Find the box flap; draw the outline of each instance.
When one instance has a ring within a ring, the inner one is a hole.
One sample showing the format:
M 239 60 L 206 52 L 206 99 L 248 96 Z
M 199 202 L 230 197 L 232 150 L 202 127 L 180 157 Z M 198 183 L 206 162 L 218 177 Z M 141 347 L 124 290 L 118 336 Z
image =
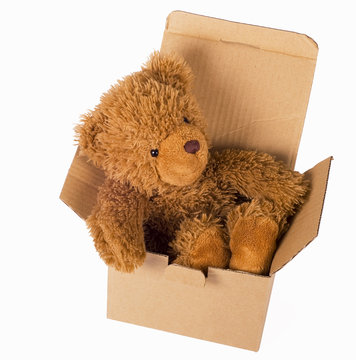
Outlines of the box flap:
M 278 247 L 271 265 L 270 273 L 272 274 L 279 270 L 295 256 L 317 236 L 319 230 L 320 222 L 325 196 L 332 157 L 329 157 L 305 173 L 307 177 L 311 182 L 311 190 L 307 200 L 299 212 L 295 215 L 288 231 L 282 239 Z
M 83 219 L 86 219 L 90 214 L 92 209 L 96 202 L 98 188 L 103 182 L 105 178 L 103 171 L 91 164 L 86 156 L 80 155 L 80 150 L 78 148 L 69 170 L 59 198 L 74 211 L 78 215 Z
M 161 48 L 162 53 L 175 52 L 183 56 L 192 68 L 196 78 L 194 92 L 208 122 L 208 132 L 214 146 L 218 148 L 235 147 L 265 151 L 277 156 L 293 168 L 297 154 L 311 88 L 318 50 L 317 44 L 305 35 L 273 29 L 221 20 L 178 11 L 170 14 L 167 21 Z
M 202 271 L 182 266 L 176 264 L 172 264 L 166 267 L 164 274 L 166 280 L 177 281 L 184 284 L 199 287 L 204 287 L 205 283 L 205 277 Z

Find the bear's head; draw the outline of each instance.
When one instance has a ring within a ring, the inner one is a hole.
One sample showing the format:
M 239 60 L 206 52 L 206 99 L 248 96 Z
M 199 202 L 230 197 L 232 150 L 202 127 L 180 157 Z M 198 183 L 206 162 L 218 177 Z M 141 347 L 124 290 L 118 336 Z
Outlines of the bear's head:
M 192 71 L 185 61 L 176 55 L 165 55 L 155 52 L 139 72 L 134 73 L 117 82 L 110 90 L 101 97 L 100 104 L 92 111 L 82 116 L 81 123 L 75 128 L 80 148 L 96 166 L 101 167 L 109 178 L 130 184 L 139 190 L 150 195 L 156 190 L 160 192 L 173 186 L 186 186 L 195 182 L 206 167 L 208 156 L 208 145 L 206 135 L 206 125 L 197 103 L 192 93 Z

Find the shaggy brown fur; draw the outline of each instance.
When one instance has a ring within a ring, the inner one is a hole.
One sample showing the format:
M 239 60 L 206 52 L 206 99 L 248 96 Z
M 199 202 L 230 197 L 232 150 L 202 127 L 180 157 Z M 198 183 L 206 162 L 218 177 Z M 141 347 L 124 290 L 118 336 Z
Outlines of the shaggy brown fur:
M 96 165 L 104 169 L 107 178 L 99 191 L 97 204 L 87 220 L 97 250 L 104 261 L 118 270 L 130 272 L 143 263 L 146 249 L 170 253 L 176 263 L 204 270 L 209 266 L 226 267 L 262 274 L 267 274 L 275 250 L 278 237 L 285 229 L 287 220 L 303 202 L 307 189 L 307 184 L 302 175 L 287 168 L 268 154 L 234 149 L 219 151 L 209 150 L 205 129 L 206 125 L 192 92 L 192 76 L 190 68 L 181 58 L 154 53 L 141 71 L 126 77 L 102 96 L 100 104 L 92 111 L 82 117 L 82 122 L 76 128 L 80 148 Z

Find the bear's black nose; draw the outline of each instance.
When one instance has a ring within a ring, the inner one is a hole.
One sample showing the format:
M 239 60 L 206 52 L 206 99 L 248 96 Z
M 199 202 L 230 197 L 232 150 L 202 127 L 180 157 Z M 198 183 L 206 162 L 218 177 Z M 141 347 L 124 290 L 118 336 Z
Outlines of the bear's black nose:
M 200 143 L 196 140 L 191 140 L 187 142 L 186 143 L 184 146 L 185 151 L 188 153 L 194 154 L 199 151 L 200 147 Z

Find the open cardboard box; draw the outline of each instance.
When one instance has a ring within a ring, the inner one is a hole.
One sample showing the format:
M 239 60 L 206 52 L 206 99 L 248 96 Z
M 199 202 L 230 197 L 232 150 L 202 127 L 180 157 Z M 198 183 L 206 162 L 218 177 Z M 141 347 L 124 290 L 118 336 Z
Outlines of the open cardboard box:
M 173 51 L 183 56 L 193 69 L 196 77 L 194 92 L 209 124 L 209 134 L 214 146 L 219 148 L 232 147 L 261 150 L 275 155 L 290 167 L 294 167 L 311 89 L 318 50 L 317 44 L 310 38 L 301 34 L 232 22 L 180 12 L 173 12 L 168 16 L 162 44 L 161 52 L 166 53 Z M 301 210 L 293 219 L 289 230 L 281 240 L 273 260 L 269 276 L 259 276 L 237 271 L 209 268 L 207 278 L 199 271 L 169 264 L 167 256 L 148 252 L 144 265 L 133 274 L 122 274 L 109 267 L 108 278 L 108 318 L 127 322 L 257 351 L 259 348 L 275 274 L 317 236 L 326 189 L 331 156 L 305 173 L 311 181 L 312 189 L 307 201 Z M 92 165 L 77 151 L 64 185 L 60 198 L 83 219 L 87 217 L 96 201 L 97 188 L 103 181 L 104 173 Z

